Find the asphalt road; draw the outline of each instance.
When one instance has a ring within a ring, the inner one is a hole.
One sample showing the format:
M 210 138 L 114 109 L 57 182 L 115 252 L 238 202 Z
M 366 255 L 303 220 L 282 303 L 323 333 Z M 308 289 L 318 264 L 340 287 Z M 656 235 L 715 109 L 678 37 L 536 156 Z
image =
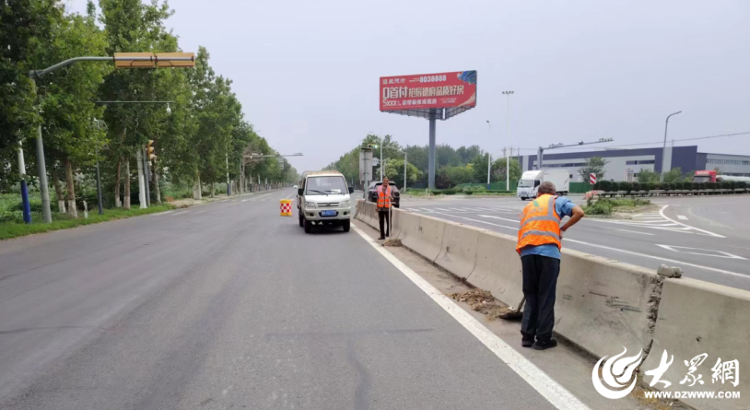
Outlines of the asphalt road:
M 457 322 L 355 232 L 328 231 L 305 235 L 294 217 L 279 217 L 278 199 L 294 195 L 291 189 L 159 214 L 0 242 L 0 409 L 184 409 L 191 408 L 306 409 L 415 409 L 552 408 L 551 404 Z
M 678 197 L 661 197 L 653 199 L 655 206 L 653 211 L 637 214 L 630 220 L 611 220 L 586 218 L 566 233 L 563 242 L 564 247 L 653 269 L 657 269 L 662 263 L 672 266 L 680 266 L 688 277 L 742 289 L 750 290 L 750 215 L 747 211 L 750 207 L 750 195 L 736 196 Z M 523 207 L 528 203 L 514 197 L 482 198 L 463 197 L 457 198 L 446 197 L 438 199 L 402 198 L 401 209 L 516 236 Z M 576 203 L 583 203 L 582 195 L 569 197 Z

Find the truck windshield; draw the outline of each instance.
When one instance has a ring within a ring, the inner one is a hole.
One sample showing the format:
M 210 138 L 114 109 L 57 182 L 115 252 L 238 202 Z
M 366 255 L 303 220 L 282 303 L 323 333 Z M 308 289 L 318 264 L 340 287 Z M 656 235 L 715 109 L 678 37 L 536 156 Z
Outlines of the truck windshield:
M 342 177 L 330 176 L 325 177 L 312 177 L 308 178 L 306 186 L 306 195 L 337 195 L 347 193 L 348 189 Z
M 523 180 L 523 179 L 519 181 L 518 187 L 523 188 L 533 187 L 534 180 Z
M 693 178 L 693 182 L 700 183 L 712 182 L 711 181 L 711 177 L 709 176 L 694 176 Z

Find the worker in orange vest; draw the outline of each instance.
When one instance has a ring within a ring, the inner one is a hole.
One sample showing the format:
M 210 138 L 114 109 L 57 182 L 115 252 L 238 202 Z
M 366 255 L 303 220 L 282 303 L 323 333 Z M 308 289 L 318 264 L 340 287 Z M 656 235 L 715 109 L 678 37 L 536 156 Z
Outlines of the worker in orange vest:
M 389 183 L 388 177 L 384 177 L 382 185 L 377 187 L 378 200 L 377 201 L 377 208 L 379 216 L 380 240 L 384 240 L 390 233 L 390 211 L 392 195 L 392 189 Z M 384 231 L 384 222 L 386 226 Z
M 582 208 L 565 197 L 556 197 L 556 187 L 550 182 L 543 182 L 538 188 L 536 198 L 524 208 L 518 235 L 517 252 L 521 255 L 524 294 L 525 300 L 522 325 L 522 346 L 542 350 L 557 346 L 557 341 L 551 338 L 554 322 L 554 307 L 556 296 L 556 286 L 560 268 L 562 234 L 586 215 Z M 571 217 L 561 228 L 560 221 L 566 216 Z

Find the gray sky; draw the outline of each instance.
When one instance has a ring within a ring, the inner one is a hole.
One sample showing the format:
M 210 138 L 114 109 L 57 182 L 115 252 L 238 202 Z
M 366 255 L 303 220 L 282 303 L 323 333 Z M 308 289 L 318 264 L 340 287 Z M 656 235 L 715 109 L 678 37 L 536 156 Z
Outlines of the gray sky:
M 496 155 L 506 146 L 529 148 L 610 137 L 616 140 L 606 146 L 662 140 L 666 115 L 682 109 L 683 113 L 670 119 L 669 139 L 678 139 L 750 131 L 750 2 L 745 0 L 683 1 L 475 1 L 471 7 L 444 0 L 376 1 L 327 0 L 309 1 L 172 0 L 169 5 L 177 12 L 167 25 L 175 30 L 185 51 L 196 51 L 199 45 L 207 46 L 215 71 L 230 78 L 249 122 L 281 153 L 303 152 L 305 156 L 289 160 L 300 171 L 324 167 L 350 149 L 369 132 L 392 134 L 400 144 L 427 144 L 428 124 L 427 120 L 378 112 L 378 80 L 379 76 L 478 70 L 478 107 L 437 125 L 437 141 L 455 146 L 476 144 Z M 750 155 L 750 134 L 738 137 L 679 143 L 675 145 L 698 145 L 701 151 Z M 506 100 L 502 90 L 515 90 L 510 103 L 510 137 L 506 136 Z M 67 0 L 75 11 L 85 11 L 85 0 Z M 491 136 L 485 120 L 492 122 Z

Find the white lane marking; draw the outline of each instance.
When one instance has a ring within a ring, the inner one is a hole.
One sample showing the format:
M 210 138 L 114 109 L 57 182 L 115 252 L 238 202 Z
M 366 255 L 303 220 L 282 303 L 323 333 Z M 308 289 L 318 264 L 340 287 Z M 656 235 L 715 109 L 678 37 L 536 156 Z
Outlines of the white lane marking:
M 625 232 L 635 233 L 639 234 L 648 235 L 654 236 L 656 234 L 650 233 L 635 231 L 634 231 L 623 229 L 615 229 L 617 230 Z
M 670 245 L 656 244 L 657 246 L 679 253 L 696 254 L 694 255 L 717 257 L 721 258 L 734 259 L 747 260 L 746 258 L 735 255 L 722 251 L 707 249 L 697 248 L 693 248 L 680 246 Z M 691 251 L 684 251 L 680 249 L 689 250 Z M 708 253 L 710 252 L 716 252 L 714 253 Z M 698 251 L 700 252 L 693 252 Z
M 150 214 L 153 216 L 164 215 L 169 214 L 175 212 L 174 210 L 168 210 L 170 211 L 166 211 L 157 213 Z
M 430 210 L 428 211 L 434 211 L 432 210 L 436 211 L 447 212 L 453 212 L 447 209 L 439 208 L 433 208 Z
M 575 396 L 504 341 L 484 326 L 477 320 L 398 259 L 356 226 L 351 227 L 380 254 L 392 264 L 466 329 L 510 368 L 558 409 L 588 409 L 588 407 Z
M 291 194 L 284 198 L 287 199 L 288 199 L 296 194 L 296 192 L 292 192 Z
M 252 200 L 258 199 L 264 197 L 269 196 L 267 195 L 271 195 L 271 193 L 267 194 L 261 195 L 251 199 Z
M 496 224 L 480 220 L 478 220 L 470 218 L 457 216 L 453 217 L 458 218 L 476 222 L 489 225 L 503 228 L 508 229 L 515 231 L 518 231 L 518 228 L 510 227 Z
M 670 205 L 664 205 L 659 212 L 661 216 L 671 221 L 683 226 L 702 232 L 711 236 L 717 237 L 720 238 L 726 238 L 726 237 L 718 234 L 712 233 L 712 232 L 693 227 L 677 221 L 673 220 L 672 219 L 667 217 L 664 213 L 664 210 Z
M 251 199 L 245 199 L 241 200 L 241 202 L 246 202 L 250 200 Z
M 681 220 L 688 220 L 687 216 L 683 215 L 677 215 L 677 218 Z
M 180 211 L 182 212 L 177 212 L 172 215 L 173 216 L 184 214 L 190 212 L 188 211 Z
M 489 218 L 501 220 L 518 223 L 520 223 L 520 221 L 518 220 L 510 219 L 496 216 L 486 215 L 478 215 L 478 216 L 486 218 Z
M 207 210 L 204 210 L 200 211 L 194 212 L 194 216 L 195 215 L 201 214 L 207 212 Z
M 624 250 L 601 245 L 565 238 L 562 240 L 566 241 L 590 246 L 598 248 L 606 249 L 611 251 L 623 253 L 647 258 L 690 266 L 715 272 L 743 278 L 746 279 L 750 279 L 750 275 L 743 274 L 710 267 L 694 264 L 662 257 Z

